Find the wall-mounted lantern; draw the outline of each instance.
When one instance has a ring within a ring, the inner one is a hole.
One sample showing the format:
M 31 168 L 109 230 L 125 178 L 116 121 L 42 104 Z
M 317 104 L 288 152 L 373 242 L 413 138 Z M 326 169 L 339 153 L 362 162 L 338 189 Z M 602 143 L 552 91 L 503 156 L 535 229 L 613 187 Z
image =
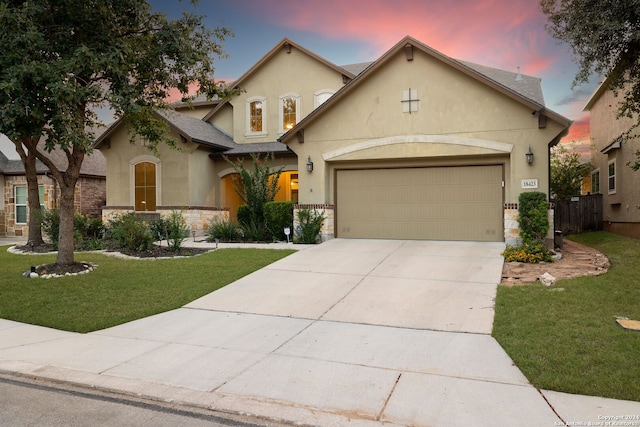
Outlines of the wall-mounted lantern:
M 531 147 L 529 146 L 528 152 L 525 154 L 526 158 L 527 165 L 528 164 L 532 164 L 533 162 L 534 153 L 531 151 Z
M 312 161 L 311 160 L 310 156 L 308 156 L 308 160 L 306 164 L 308 172 L 313 172 L 314 165 Z

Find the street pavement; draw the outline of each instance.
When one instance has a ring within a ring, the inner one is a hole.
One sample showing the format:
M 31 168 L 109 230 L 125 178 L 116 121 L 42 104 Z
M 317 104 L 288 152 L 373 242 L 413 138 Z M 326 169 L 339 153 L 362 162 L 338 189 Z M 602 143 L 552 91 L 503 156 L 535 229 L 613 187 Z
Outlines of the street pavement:
M 503 243 L 451 242 L 335 239 L 299 251 L 179 309 L 87 334 L 75 334 L 0 319 L 0 371 L 59 381 L 149 399 L 234 414 L 248 414 L 266 420 L 293 422 L 303 425 L 334 426 L 484 426 L 507 425 L 530 426 L 586 425 L 615 420 L 606 417 L 628 416 L 627 421 L 640 425 L 640 403 L 564 394 L 535 389 L 491 336 L 496 288 L 501 276 Z

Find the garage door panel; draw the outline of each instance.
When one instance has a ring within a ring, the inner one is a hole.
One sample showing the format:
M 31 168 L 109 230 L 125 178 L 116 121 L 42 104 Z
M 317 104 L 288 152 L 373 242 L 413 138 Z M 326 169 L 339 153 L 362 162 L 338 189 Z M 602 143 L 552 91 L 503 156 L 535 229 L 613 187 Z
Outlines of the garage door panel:
M 502 206 L 503 202 L 502 179 L 502 166 L 464 166 L 464 167 L 392 169 L 340 170 L 336 173 L 337 187 L 337 233 L 338 237 L 453 240 L 503 241 Z

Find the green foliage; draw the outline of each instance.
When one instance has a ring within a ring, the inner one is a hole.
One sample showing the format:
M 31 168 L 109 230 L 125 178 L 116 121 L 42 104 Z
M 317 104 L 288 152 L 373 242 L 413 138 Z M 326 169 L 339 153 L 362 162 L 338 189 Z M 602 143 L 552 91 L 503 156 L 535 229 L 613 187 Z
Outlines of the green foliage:
M 207 29 L 200 15 L 188 13 L 177 19 L 169 19 L 165 13 L 153 13 L 146 0 L 87 0 L 80 3 L 69 1 L 31 0 L 0 3 L 0 71 L 0 133 L 7 135 L 17 146 L 22 144 L 46 165 L 60 186 L 61 199 L 60 240 L 57 263 L 73 263 L 73 205 L 74 191 L 85 155 L 90 154 L 95 137 L 93 131 L 101 122 L 95 111 L 97 107 L 108 107 L 130 127 L 132 138 L 143 137 L 149 150 L 157 152 L 157 145 L 164 142 L 172 146 L 176 144 L 163 121 L 154 113 L 168 107 L 168 101 L 177 90 L 186 102 L 199 94 L 227 98 L 233 91 L 213 79 L 215 58 L 226 56 L 221 44 L 232 33 L 226 28 Z M 56 148 L 66 149 L 67 161 L 64 171 L 51 162 L 49 153 Z M 38 149 L 36 144 L 44 135 L 46 142 L 45 150 Z M 192 87 L 198 87 L 197 93 L 189 94 Z
M 104 249 L 105 245 L 104 239 L 105 227 L 101 219 L 97 217 L 90 217 L 76 213 L 74 217 L 74 241 L 76 249 L 81 250 L 95 250 Z
M 269 233 L 265 226 L 264 222 L 256 223 L 252 222 L 240 224 L 241 232 L 242 237 L 245 241 L 256 242 L 264 242 L 270 240 Z
M 184 240 L 188 237 L 189 229 L 181 213 L 181 212 L 173 210 L 168 217 L 163 217 L 149 221 L 147 225 L 150 232 L 154 239 L 161 240 L 167 240 L 169 249 L 174 251 L 178 251 L 182 248 Z
M 152 248 L 155 238 L 152 234 L 147 224 L 143 219 L 139 218 L 133 213 L 124 213 L 116 216 L 111 220 L 107 229 L 107 234 L 112 243 L 118 248 L 133 250 L 147 250 Z
M 269 202 L 264 204 L 264 214 L 266 226 L 274 240 L 285 240 L 286 236 L 284 233 L 284 228 L 287 227 L 292 228 L 293 220 L 293 202 Z
M 240 159 L 234 162 L 227 158 L 227 162 L 232 166 L 237 175 L 233 179 L 235 186 L 235 190 L 247 207 L 248 213 L 248 220 L 243 219 L 238 221 L 242 227 L 250 227 L 251 231 L 258 231 L 262 234 L 261 238 L 256 240 L 263 240 L 269 235 L 265 225 L 264 210 L 265 203 L 273 201 L 279 189 L 278 181 L 282 171 L 282 167 L 278 169 L 273 169 L 268 163 L 274 159 L 274 155 L 271 153 L 262 158 L 257 154 L 252 154 L 252 169 L 247 169 L 244 165 L 244 160 Z
M 551 149 L 550 169 L 551 187 L 551 193 L 559 200 L 567 200 L 574 196 L 579 196 L 581 191 L 582 178 L 590 172 L 590 163 L 583 164 L 580 159 L 580 154 L 575 151 L 575 144 L 571 146 L 571 150 L 567 149 L 566 144 L 559 144 Z
M 636 130 L 640 124 L 636 119 L 640 111 L 640 44 L 640 33 L 637 29 L 640 21 L 640 7 L 636 1 L 570 0 L 540 0 L 540 7 L 550 22 L 546 27 L 552 36 L 564 42 L 572 49 L 578 70 L 573 82 L 572 87 L 587 83 L 594 74 L 599 79 L 604 76 L 606 89 L 610 89 L 620 101 L 618 107 L 618 117 L 627 117 L 635 120 L 635 124 L 623 133 L 624 139 L 638 136 Z M 635 170 L 640 169 L 640 150 L 636 154 L 636 160 L 627 164 Z
M 505 261 L 509 262 L 513 261 L 530 263 L 547 262 L 552 261 L 551 253 L 545 246 L 546 235 L 549 229 L 548 212 L 548 204 L 545 194 L 540 192 L 526 192 L 519 195 L 519 216 L 520 236 L 522 240 L 522 244 L 518 246 L 507 247 L 503 254 Z
M 214 219 L 209 223 L 206 232 L 205 230 L 206 241 L 212 242 L 218 239 L 222 242 L 233 242 L 240 241 L 242 236 L 241 231 L 238 225 L 228 220 L 222 219 Z
M 544 243 L 549 229 L 548 212 L 548 204 L 545 193 L 540 192 L 526 192 L 519 195 L 519 223 L 520 233 L 523 243 Z
M 237 216 L 238 224 L 245 224 L 250 223 L 251 219 L 251 215 L 250 210 L 248 205 L 240 205 L 238 208 L 237 212 Z
M 548 30 L 552 36 L 566 43 L 573 51 L 578 67 L 578 72 L 574 79 L 573 86 L 589 82 L 591 75 L 607 76 L 607 85 L 616 92 L 623 91 L 619 114 L 630 117 L 640 113 L 640 64 L 638 57 L 640 50 L 640 34 L 637 30 L 637 26 L 640 21 L 640 8 L 636 2 L 623 1 L 581 0 L 540 0 L 540 7 L 549 20 Z
M 511 246 L 506 248 L 502 255 L 504 256 L 506 262 L 538 263 L 541 262 L 549 262 L 553 261 L 551 253 L 545 246 L 545 245 L 539 242 L 534 242 L 530 243 L 526 243 L 518 246 Z
M 183 216 L 180 211 L 173 210 L 169 216 L 165 219 L 166 233 L 169 249 L 173 251 L 178 251 L 182 248 L 184 240 L 188 237 L 189 229 Z
M 297 212 L 297 219 L 300 230 L 296 230 L 294 240 L 295 243 L 313 244 L 318 243 L 320 231 L 324 222 L 324 214 L 313 209 L 299 209 Z
M 56 209 L 51 210 L 43 210 L 42 215 L 42 231 L 47 237 L 51 245 L 53 250 L 58 250 L 58 244 L 60 221 L 60 212 Z
M 74 216 L 74 241 L 76 249 L 81 250 L 96 250 L 104 248 L 104 236 L 105 228 L 100 218 L 92 218 L 76 213 Z M 53 250 L 58 250 L 58 246 L 60 225 L 60 212 L 57 208 L 50 210 L 44 210 L 42 214 L 42 229 L 49 241 Z

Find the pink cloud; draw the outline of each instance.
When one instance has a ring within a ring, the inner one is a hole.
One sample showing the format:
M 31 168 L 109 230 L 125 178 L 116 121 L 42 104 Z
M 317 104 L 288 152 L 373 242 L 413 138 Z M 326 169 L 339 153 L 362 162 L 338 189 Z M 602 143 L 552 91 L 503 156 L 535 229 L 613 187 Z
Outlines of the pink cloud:
M 329 38 L 338 39 L 346 38 L 362 42 L 370 46 L 375 56 L 382 54 L 406 35 L 410 35 L 449 56 L 514 70 L 519 65 L 527 75 L 541 70 L 550 64 L 543 61 L 543 46 L 548 37 L 544 28 L 545 18 L 539 10 L 536 2 L 529 0 L 458 0 L 454 2 L 440 1 L 408 0 L 400 2 L 396 0 L 358 0 L 346 2 L 342 0 L 326 0 L 322 2 L 312 3 L 295 0 L 264 0 L 257 5 L 252 4 L 251 12 L 281 27 L 310 32 Z

